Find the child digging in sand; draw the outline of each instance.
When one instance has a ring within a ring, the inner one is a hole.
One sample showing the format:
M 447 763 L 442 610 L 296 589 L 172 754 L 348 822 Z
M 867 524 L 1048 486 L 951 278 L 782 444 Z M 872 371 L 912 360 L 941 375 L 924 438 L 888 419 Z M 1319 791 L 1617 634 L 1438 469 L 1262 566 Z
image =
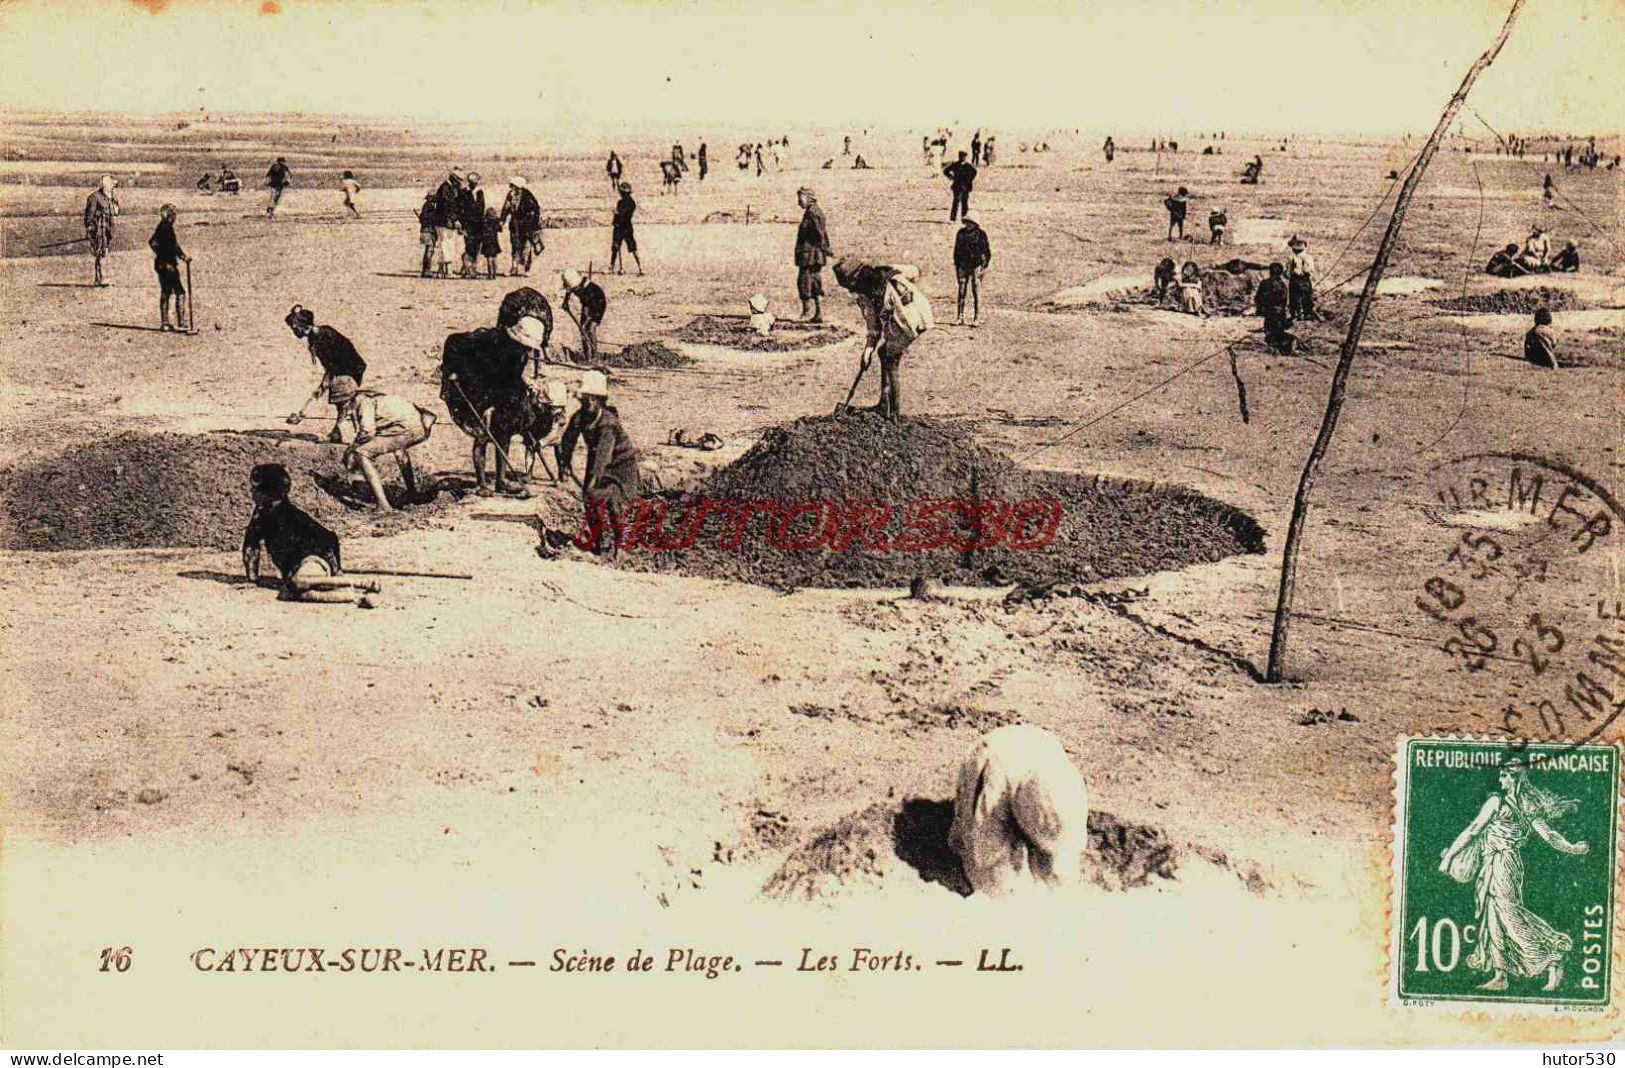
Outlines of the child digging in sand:
M 250 474 L 250 489 L 256 507 L 244 535 L 242 554 L 244 573 L 251 581 L 260 582 L 261 548 L 267 549 L 282 578 L 279 600 L 324 603 L 353 603 L 362 608 L 376 607 L 371 595 L 379 592 L 380 585 L 341 576 L 338 536 L 290 501 L 291 479 L 283 464 L 257 464 Z

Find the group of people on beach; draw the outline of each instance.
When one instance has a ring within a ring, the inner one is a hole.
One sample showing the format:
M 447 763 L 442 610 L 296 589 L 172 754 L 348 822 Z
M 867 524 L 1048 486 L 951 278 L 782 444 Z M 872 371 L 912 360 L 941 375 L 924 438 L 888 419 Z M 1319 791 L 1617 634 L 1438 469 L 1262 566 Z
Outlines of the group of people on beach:
M 1493 254 L 1485 266 L 1484 273 L 1501 278 L 1513 278 L 1533 274 L 1578 272 L 1581 266 L 1578 241 L 1569 240 L 1554 255 L 1550 236 L 1542 224 L 1535 223 L 1521 249 L 1517 243 L 1509 243 Z
M 427 193 L 417 213 L 422 251 L 420 277 L 448 277 L 450 258 L 461 238 L 460 277 L 473 279 L 482 275 L 487 278 L 497 277 L 497 261 L 502 252 L 501 235 L 505 226 L 509 236 L 510 276 L 528 275 L 535 257 L 544 250 L 541 208 L 525 177 L 516 175 L 509 178 L 506 193 L 500 207 L 487 205 L 481 175 L 453 167 L 439 186 Z

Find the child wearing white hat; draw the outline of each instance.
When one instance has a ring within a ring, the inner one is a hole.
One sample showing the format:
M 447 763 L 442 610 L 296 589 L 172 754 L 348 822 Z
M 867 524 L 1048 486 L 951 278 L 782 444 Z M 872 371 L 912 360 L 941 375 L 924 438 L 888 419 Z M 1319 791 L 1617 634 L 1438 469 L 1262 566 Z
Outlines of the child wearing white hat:
M 776 319 L 768 310 L 768 300 L 765 295 L 757 294 L 751 297 L 749 303 L 750 312 L 749 321 L 751 328 L 760 336 L 769 336 Z

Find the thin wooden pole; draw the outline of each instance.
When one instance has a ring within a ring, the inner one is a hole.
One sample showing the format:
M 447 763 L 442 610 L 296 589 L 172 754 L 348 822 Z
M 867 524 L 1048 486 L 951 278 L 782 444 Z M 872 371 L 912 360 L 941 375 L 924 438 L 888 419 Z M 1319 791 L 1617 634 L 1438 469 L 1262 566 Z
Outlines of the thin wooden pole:
M 1389 223 L 1351 319 L 1349 329 L 1334 372 L 1322 424 L 1300 478 L 1283 553 L 1281 579 L 1265 678 L 1269 682 L 1282 682 L 1293 597 L 1297 559 L 1308 508 L 1308 500 L 1320 464 L 1328 448 L 1342 408 L 1347 383 L 1365 322 L 1390 256 L 1398 238 L 1412 196 L 1452 122 L 1461 109 L 1474 83 L 1496 58 L 1508 38 L 1525 0 L 1515 0 L 1497 38 L 1471 67 L 1445 109 L 1399 193 Z

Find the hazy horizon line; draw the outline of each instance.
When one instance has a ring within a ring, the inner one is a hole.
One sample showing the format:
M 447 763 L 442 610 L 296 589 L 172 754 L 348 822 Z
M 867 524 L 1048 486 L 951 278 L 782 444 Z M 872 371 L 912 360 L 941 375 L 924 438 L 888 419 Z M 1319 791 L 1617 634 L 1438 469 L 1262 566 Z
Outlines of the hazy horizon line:
M 25 119 L 132 118 L 151 120 L 181 120 L 198 126 L 208 122 L 314 120 L 382 126 L 427 127 L 461 131 L 491 137 L 555 136 L 566 129 L 595 140 L 624 131 L 634 136 L 681 136 L 698 125 L 721 131 L 764 130 L 763 124 L 745 121 L 691 122 L 618 122 L 588 129 L 576 120 L 551 128 L 539 122 L 532 131 L 518 132 L 511 121 L 468 119 L 360 109 L 344 112 L 309 110 L 210 110 L 201 118 L 196 111 L 94 108 L 51 110 L 0 104 L 0 117 Z M 1065 134 L 1120 137 L 1212 140 L 1213 130 L 1194 131 L 1176 126 L 1156 128 L 1089 126 L 971 124 L 967 122 L 910 124 L 806 122 L 766 128 L 768 135 L 798 131 L 845 133 L 862 127 L 872 135 L 915 136 L 944 129 L 954 133 L 978 130 L 1000 136 L 1013 132 L 1025 134 Z M 1227 139 L 1336 141 L 1346 139 L 1392 141 L 1410 137 L 1425 137 L 1431 130 L 1329 128 L 1309 131 L 1236 128 L 1223 130 Z M 1620 138 L 1625 131 L 1591 132 L 1549 128 L 1498 132 L 1502 137 L 1514 135 L 1531 140 L 1583 140 L 1594 135 L 1599 141 Z M 1471 141 L 1496 142 L 1498 137 L 1486 129 L 1474 133 L 1463 120 L 1449 136 Z

